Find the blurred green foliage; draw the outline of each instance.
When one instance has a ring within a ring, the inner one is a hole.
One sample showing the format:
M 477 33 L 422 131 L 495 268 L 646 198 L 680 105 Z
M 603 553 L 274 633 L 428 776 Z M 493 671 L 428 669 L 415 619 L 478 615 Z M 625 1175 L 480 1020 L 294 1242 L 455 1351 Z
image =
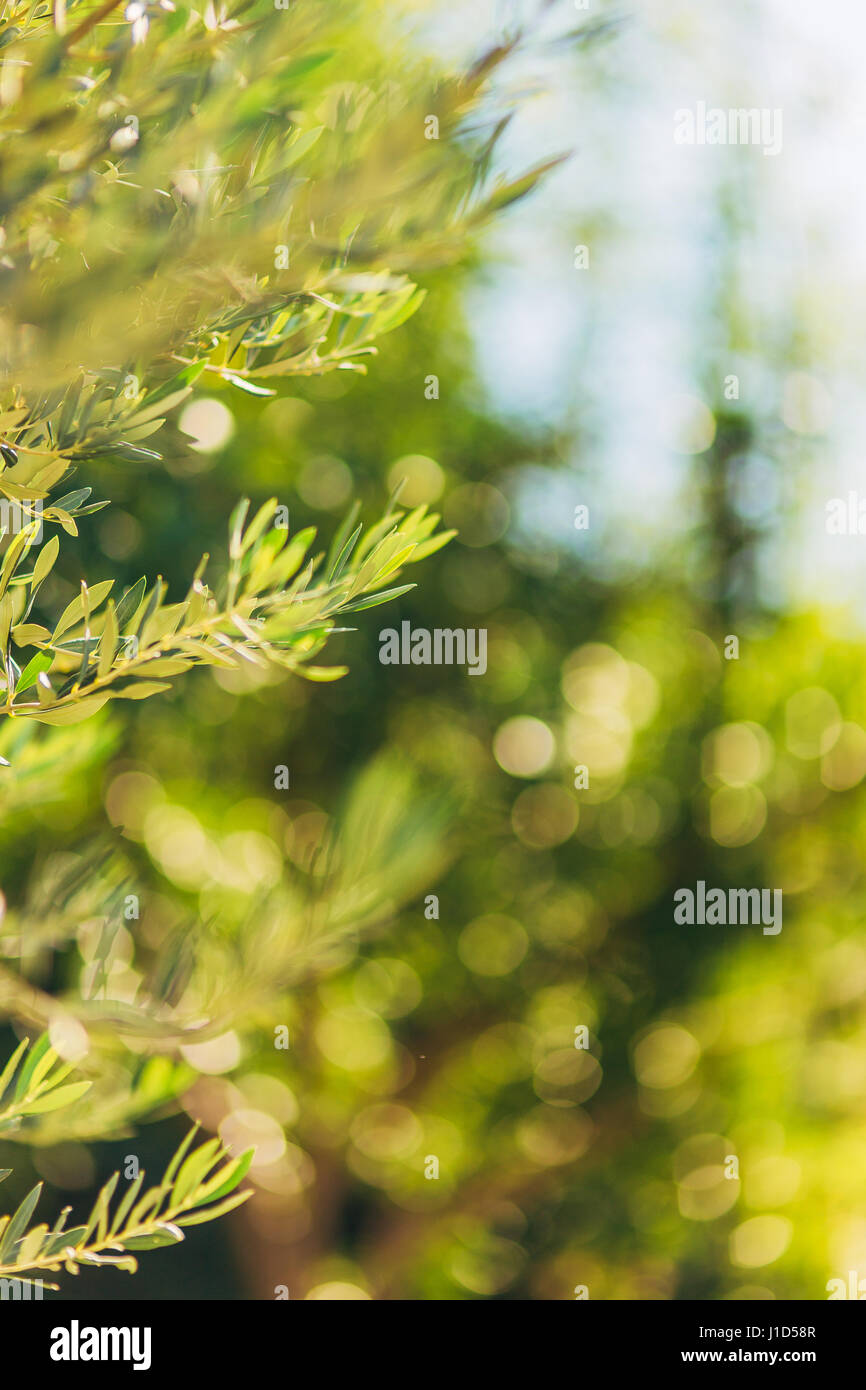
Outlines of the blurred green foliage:
M 838 637 L 826 615 L 771 611 L 758 592 L 751 563 L 760 537 L 737 516 L 729 480 L 757 422 L 715 403 L 713 433 L 695 464 L 688 564 L 668 554 L 638 578 L 600 571 L 564 537 L 538 539 L 520 513 L 523 481 L 560 483 L 571 440 L 493 418 L 483 403 L 464 316 L 465 272 L 438 268 L 421 276 L 428 296 L 413 319 L 382 343 L 365 381 L 343 372 L 284 383 L 269 402 L 247 399 L 215 372 L 204 399 L 223 408 L 221 437 L 192 452 L 178 441 L 145 474 L 93 460 L 90 479 L 115 505 L 84 523 L 63 578 L 108 556 L 121 585 L 153 572 L 183 586 L 243 486 L 257 504 L 276 494 L 297 527 L 336 529 L 353 497 L 376 512 L 403 478 L 402 502 L 435 507 L 459 534 L 387 616 L 421 627 L 486 626 L 489 672 L 476 681 L 449 667 L 381 666 L 375 624 L 333 638 L 328 650 L 350 668 L 346 680 L 318 688 L 262 670 L 198 672 L 156 701 L 100 715 L 74 734 L 16 728 L 2 748 L 18 771 L 0 820 L 7 909 L 0 944 L 33 985 L 27 1005 L 36 1024 L 65 996 L 103 1049 L 79 1131 L 44 1131 L 32 1162 L 56 1187 L 89 1189 L 129 1151 L 174 1147 L 175 1118 L 133 1136 L 136 1056 L 157 1056 L 165 1113 L 174 1098 L 234 1148 L 255 1144 L 254 1197 L 233 1220 L 234 1259 L 218 1248 L 224 1282 L 179 1250 L 140 1271 L 138 1293 L 292 1298 L 569 1299 L 584 1285 L 594 1299 L 824 1298 L 826 1281 L 862 1263 L 863 879 L 859 850 L 866 754 L 861 642 Z M 765 937 L 758 926 L 682 927 L 673 922 L 673 892 L 697 884 L 780 888 L 784 895 L 783 931 Z M 107 856 L 78 883 L 82 846 L 106 835 Z M 142 987 L 165 1007 L 135 1018 Z M 323 938 L 292 934 L 307 922 L 328 925 Z
M 166 603 L 170 580 L 138 578 L 110 597 L 116 578 L 69 584 L 79 559 L 45 524 L 75 540 L 108 501 L 91 502 L 93 481 L 58 498 L 51 493 L 77 466 L 123 487 L 122 465 L 133 465 L 136 497 L 149 493 L 158 508 L 150 538 L 163 571 L 176 496 L 147 488 L 141 470 L 172 456 L 183 474 L 201 474 L 235 418 L 203 385 L 256 399 L 286 397 L 285 379 L 362 368 L 376 341 L 415 314 L 424 296 L 404 271 L 453 259 L 487 217 L 530 192 L 543 167 L 510 183 L 488 177 L 503 120 L 482 110 L 491 75 L 513 45 L 490 51 L 470 71 L 446 76 L 406 50 L 399 27 L 381 23 L 375 46 L 363 42 L 371 16 L 358 5 L 335 10 L 314 0 L 285 11 L 254 1 L 226 9 L 135 5 L 5 5 L 0 16 L 0 154 L 3 160 L 3 319 L 0 608 L 6 784 L 4 890 L 19 898 L 3 915 L 0 1007 L 19 1024 L 47 1029 L 31 1057 L 48 1049 L 91 1076 L 74 1084 L 62 1116 L 39 1097 L 6 1137 L 41 1146 L 126 1132 L 132 1120 L 173 1104 L 195 1070 L 229 1071 L 240 1056 L 242 1035 L 262 1025 L 290 985 L 348 958 L 355 937 L 385 919 L 441 857 L 435 807 L 413 808 L 411 780 L 385 759 L 358 774 L 334 832 L 307 835 L 284 874 L 281 826 L 262 812 L 237 824 L 221 880 L 199 876 L 213 849 L 191 809 L 163 803 L 158 781 L 138 771 L 113 779 L 104 799 L 111 822 L 147 851 L 146 863 L 94 824 L 94 779 L 116 735 L 96 725 L 79 741 L 28 737 L 27 721 L 58 727 L 91 719 L 110 698 L 139 702 L 173 691 L 172 679 L 203 663 L 224 674 L 228 696 L 273 685 L 288 671 L 328 683 L 345 669 L 310 664 L 342 619 L 406 594 L 401 568 L 431 555 L 450 538 L 424 504 L 395 511 L 396 491 L 375 525 L 356 524 L 360 502 L 333 529 L 329 552 L 310 552 L 317 527 L 295 528 L 277 499 L 231 506 L 228 553 L 213 588 L 203 580 L 208 555 L 196 563 L 182 603 Z M 42 1229 L 27 1230 L 39 1189 L 34 1186 L 9 1219 L 0 1254 L 27 1268 L 47 1254 Z M 126 560 L 130 517 L 116 512 L 113 534 L 100 534 L 103 558 Z M 103 1217 L 96 1250 L 69 1239 L 67 1271 L 101 1260 Z M 343 51 L 358 58 L 336 81 L 332 62 Z M 172 889 L 161 895 L 151 862 Z M 180 430 L 166 420 L 184 406 Z M 147 834 L 158 822 L 161 852 Z M 163 1054 L 140 1065 L 144 1048 Z

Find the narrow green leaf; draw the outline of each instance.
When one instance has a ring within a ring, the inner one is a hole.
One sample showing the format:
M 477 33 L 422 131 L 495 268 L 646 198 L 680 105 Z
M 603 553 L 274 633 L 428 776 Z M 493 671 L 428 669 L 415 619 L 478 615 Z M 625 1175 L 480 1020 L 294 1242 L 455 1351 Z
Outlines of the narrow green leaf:
M 139 684 L 112 690 L 112 697 L 117 699 L 144 700 L 151 696 L 171 689 L 171 683 L 151 681 L 141 681 Z
M 379 592 L 345 604 L 341 604 L 339 611 L 343 613 L 353 611 L 359 611 L 377 606 L 396 598 L 418 586 L 414 582 Z
M 179 1243 L 184 1238 L 183 1233 L 173 1223 L 161 1223 L 157 1229 L 151 1234 L 125 1238 L 120 1241 L 125 1249 L 137 1251 L 149 1250 Z
M 125 592 L 117 604 L 115 614 L 118 631 L 122 632 L 127 623 L 135 616 L 145 595 L 147 584 L 146 578 L 143 576 Z
M 241 1192 L 235 1192 L 220 1203 L 177 1218 L 175 1224 L 182 1226 L 201 1224 L 223 1215 L 247 1201 L 253 1194 L 252 1188 Z
M 345 517 L 333 539 L 328 554 L 325 568 L 327 573 L 331 571 L 338 556 L 343 549 L 354 526 L 360 510 L 360 502 L 356 500 Z
M 60 1087 L 28 1103 L 21 1113 L 25 1115 L 45 1114 L 72 1104 L 83 1096 L 92 1085 L 91 1081 L 82 1081 Z
M 229 554 L 232 559 L 239 559 L 241 552 L 241 541 L 244 523 L 250 504 L 250 498 L 242 498 L 236 505 L 231 514 L 229 522 Z
M 63 1254 L 68 1247 L 77 1248 L 85 1236 L 87 1228 L 83 1226 L 78 1226 L 52 1235 L 43 1252 L 43 1257 L 47 1259 Z
M 58 1055 L 53 1048 L 49 1046 L 39 1059 L 30 1076 L 27 1088 L 27 1095 L 35 1095 L 45 1087 L 40 1084 L 58 1060 Z M 55 1082 L 52 1078 L 47 1080 L 46 1085 L 59 1084 L 60 1076 Z
M 360 523 L 346 541 L 336 558 L 327 578 L 329 583 L 336 583 L 340 578 L 347 565 L 352 552 L 362 531 Z
M 3 1072 L 0 1075 L 0 1100 L 2 1100 L 3 1095 L 14 1075 L 21 1057 L 29 1046 L 30 1038 L 26 1038 L 21 1041 L 4 1068 Z
M 137 626 L 137 632 L 143 643 L 144 633 L 147 625 L 162 601 L 165 590 L 161 578 L 158 579 L 144 608 L 142 617 Z
M 216 1138 L 209 1141 L 190 1154 L 181 1167 L 169 1201 L 169 1207 L 181 1206 L 187 1198 L 201 1183 L 220 1153 L 220 1140 Z
M 136 1199 L 145 1175 L 144 1170 L 140 1170 L 137 1176 L 131 1181 L 127 1190 L 118 1206 L 110 1231 L 112 1235 L 123 1229 L 123 1221 Z
M 255 1153 L 254 1147 L 249 1149 L 236 1159 L 232 1161 L 201 1189 L 193 1205 L 197 1207 L 209 1201 L 215 1201 L 233 1191 L 243 1179 L 248 1171 Z
M 31 1229 L 22 1240 L 17 1253 L 16 1264 L 24 1266 L 34 1263 L 39 1256 L 48 1233 L 48 1225 L 44 1223 Z
M 261 506 L 247 528 L 243 535 L 240 548 L 240 555 L 246 554 L 263 532 L 268 523 L 275 514 L 278 505 L 277 498 L 271 498 Z
M 0 1243 L 0 1263 L 10 1263 L 12 1250 L 15 1243 L 26 1229 L 40 1196 L 44 1184 L 40 1182 L 27 1194 L 11 1218 Z
M 163 1178 L 163 1186 L 170 1186 L 180 1166 L 196 1135 L 199 1131 L 200 1126 L 197 1121 L 184 1138 L 170 1161 Z
M 106 611 L 105 625 L 99 646 L 97 673 L 100 679 L 104 678 L 108 673 L 113 663 L 119 635 L 114 603 L 110 599 Z
M 40 1060 L 50 1049 L 50 1039 L 47 1032 L 41 1035 L 31 1049 L 26 1061 L 19 1074 L 15 1092 L 15 1098 L 19 1099 L 27 1093 L 29 1086 L 30 1080 Z
M 55 534 L 41 548 L 35 562 L 32 584 L 33 589 L 37 589 L 43 582 L 55 564 L 59 551 L 59 539 Z

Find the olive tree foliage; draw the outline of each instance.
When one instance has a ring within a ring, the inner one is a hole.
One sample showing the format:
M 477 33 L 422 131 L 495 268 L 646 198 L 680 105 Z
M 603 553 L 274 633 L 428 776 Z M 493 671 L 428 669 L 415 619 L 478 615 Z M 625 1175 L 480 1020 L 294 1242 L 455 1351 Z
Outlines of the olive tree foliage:
M 168 5 L 4 5 L 0 31 L 0 241 L 0 329 L 0 492 L 9 540 L 0 571 L 0 627 L 7 716 L 55 724 L 81 721 L 112 698 L 144 698 L 197 662 L 269 661 L 296 671 L 319 649 L 337 617 L 382 600 L 396 575 L 446 542 L 432 516 L 391 514 L 369 530 L 346 533 L 327 568 L 309 551 L 314 538 L 272 526 L 276 501 L 245 526 L 243 505 L 231 524 L 229 581 L 213 593 L 200 566 L 184 599 L 169 604 L 159 577 L 114 595 L 112 578 L 88 578 L 62 613 L 42 614 L 38 595 L 59 554 L 59 536 L 106 502 L 92 501 L 85 474 L 93 458 L 157 465 L 160 429 L 193 390 L 214 380 L 267 397 L 288 377 L 362 368 L 377 339 L 412 315 L 424 296 L 409 273 L 454 254 L 488 211 L 528 190 L 539 171 L 503 188 L 485 186 L 492 144 L 468 126 L 497 51 L 466 76 L 436 83 L 424 68 L 412 75 L 398 51 L 366 53 L 358 6 L 303 0 L 284 11 L 254 0 L 229 10 Z M 436 118 L 438 139 L 425 139 L 429 114 Z M 44 527 L 58 531 L 36 549 Z
M 111 572 L 85 576 L 71 601 L 54 607 L 51 574 L 75 568 L 67 547 L 107 499 L 94 497 L 88 469 L 139 468 L 142 489 L 166 447 L 183 448 L 175 420 L 182 403 L 213 386 L 267 399 L 304 376 L 364 369 L 379 337 L 399 327 L 423 302 L 418 275 L 460 254 L 484 219 L 533 188 L 545 165 L 507 183 L 490 177 L 493 152 L 506 120 L 488 80 L 518 41 L 490 50 L 469 72 L 444 73 L 406 45 L 391 6 L 348 0 L 242 0 L 238 3 L 121 0 L 1 0 L 0 27 L 0 726 L 78 724 L 112 701 L 156 698 L 194 666 L 259 666 L 325 681 L 344 674 L 315 660 L 340 621 L 404 592 L 401 573 L 450 539 L 423 508 L 401 512 L 394 497 L 383 516 L 364 526 L 354 509 L 321 552 L 311 528 L 292 535 L 275 497 L 254 508 L 243 498 L 228 521 L 228 545 L 212 588 L 205 555 L 183 594 L 171 595 L 158 574 L 117 593 Z M 255 1012 L 315 961 L 317 951 L 386 913 L 416 879 L 433 831 L 405 817 L 393 797 L 394 781 L 373 768 L 348 800 L 342 831 L 313 887 L 287 889 L 228 935 L 188 921 L 147 964 L 135 1003 L 41 992 L 26 976 L 34 952 L 62 950 L 87 913 L 109 923 L 129 884 L 97 845 L 44 897 L 9 908 L 1 922 L 0 1011 L 30 1030 L 0 1076 L 0 1137 L 33 1144 L 116 1134 L 173 1100 L 194 1074 L 175 1054 L 180 1041 L 211 1036 Z M 185 1226 L 229 1210 L 250 1157 L 231 1159 L 216 1140 L 176 1156 L 158 1187 L 127 1192 L 112 1215 L 113 1178 L 82 1227 L 31 1226 L 38 1188 L 0 1226 L 0 1274 L 104 1263 L 135 1269 L 133 1251 L 180 1240 Z M 45 776 L 61 778 L 63 729 L 43 730 Z M 3 761 L 1 799 L 16 804 L 16 758 Z
M 29 1191 L 11 1214 L 0 1216 L 0 1278 L 17 1280 L 21 1285 L 45 1284 L 41 1272 L 77 1274 L 82 1267 L 108 1265 L 133 1273 L 138 1269 L 135 1253 L 178 1243 L 185 1238 L 183 1227 L 207 1222 L 237 1207 L 250 1197 L 253 1190 L 235 1191 L 251 1166 L 253 1149 L 233 1158 L 216 1137 L 192 1149 L 198 1126 L 192 1128 L 171 1159 L 159 1184 L 147 1188 L 143 1169 L 131 1178 L 113 1210 L 111 1203 L 121 1179 L 116 1171 L 101 1189 L 85 1222 L 69 1227 L 70 1207 L 64 1208 L 50 1229 L 46 1223 L 30 1224 L 43 1189 L 40 1182 Z M 32 1045 L 24 1038 L 0 1074 L 0 1137 L 8 1137 L 38 1116 L 72 1105 L 90 1089 L 89 1080 L 67 1081 L 73 1066 L 61 1062 L 46 1033 Z M 0 1182 L 9 1177 L 12 1170 L 0 1167 Z M 47 1288 L 57 1290 L 59 1285 L 49 1282 Z

